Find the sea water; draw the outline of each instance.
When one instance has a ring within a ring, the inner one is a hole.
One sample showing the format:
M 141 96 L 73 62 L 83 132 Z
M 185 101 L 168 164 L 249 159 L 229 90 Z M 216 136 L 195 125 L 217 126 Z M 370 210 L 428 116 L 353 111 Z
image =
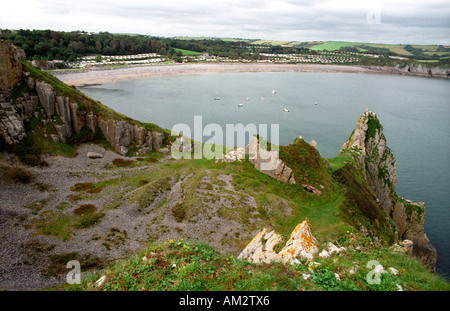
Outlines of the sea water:
M 119 112 L 141 121 L 155 123 L 164 128 L 170 129 L 176 124 L 185 123 L 193 130 L 194 116 L 202 116 L 203 126 L 211 123 L 220 124 L 225 131 L 225 124 L 268 124 L 270 139 L 270 124 L 279 124 L 279 134 L 280 144 L 287 145 L 300 135 L 307 141 L 315 140 L 319 151 L 325 157 L 330 158 L 337 155 L 342 145 L 351 134 L 358 119 L 366 108 L 376 113 L 383 126 L 388 145 L 392 150 L 397 161 L 397 193 L 407 199 L 426 203 L 425 232 L 438 251 L 437 272 L 448 277 L 450 273 L 450 244 L 449 143 L 450 81 L 445 79 L 403 76 L 339 73 L 228 73 L 169 76 L 134 79 L 108 83 L 98 86 L 85 87 L 81 89 L 84 93 Z

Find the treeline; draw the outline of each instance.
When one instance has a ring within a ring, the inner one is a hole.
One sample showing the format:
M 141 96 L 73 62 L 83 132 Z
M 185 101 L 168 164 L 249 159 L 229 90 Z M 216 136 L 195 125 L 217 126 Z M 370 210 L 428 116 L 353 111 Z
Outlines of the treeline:
M 435 53 L 431 55 L 427 54 L 425 54 L 423 50 L 421 48 L 417 48 L 410 45 L 405 45 L 404 49 L 412 54 L 413 54 L 413 58 L 417 59 L 426 60 L 439 60 L 443 58 L 444 57 L 450 57 L 450 49 L 445 47 L 441 45 L 437 48 L 436 52 L 449 52 L 443 55 L 439 55 Z
M 389 56 L 389 55 L 393 56 L 397 56 L 398 54 L 392 51 L 387 48 L 371 46 L 367 45 L 356 45 L 354 46 L 348 46 L 342 47 L 341 46 L 340 51 L 349 52 L 361 53 L 361 50 L 368 54 L 377 54 Z
M 97 34 L 91 34 L 84 32 L 66 32 L 47 30 L 0 30 L 0 39 L 3 39 L 23 49 L 29 59 L 58 59 L 68 61 L 74 61 L 79 57 L 96 54 L 109 55 L 121 55 L 145 53 L 156 53 L 167 54 L 167 44 L 161 39 L 152 37 L 137 35 L 129 35 L 113 34 L 106 32 L 101 32 Z
M 246 42 L 238 41 L 225 41 L 217 39 L 202 39 L 198 40 L 192 39 L 182 39 L 164 38 L 165 43 L 166 42 L 169 49 L 169 58 L 172 50 L 176 48 L 198 52 L 221 57 L 228 57 L 234 59 L 245 58 L 249 53 L 252 46 Z
M 260 59 L 259 53 L 286 54 L 296 54 L 309 52 L 309 49 L 301 47 L 287 47 L 267 45 L 255 45 L 241 40 L 231 41 L 226 41 L 218 39 L 206 39 L 196 40 L 165 39 L 170 49 L 171 48 L 177 48 L 199 52 L 205 52 L 211 55 L 222 57 L 228 57 L 232 59 L 250 59 L 255 60 Z
M 180 54 L 175 48 L 199 52 L 221 57 L 228 57 L 232 59 L 239 59 L 243 58 L 256 60 L 260 58 L 259 53 L 270 53 L 281 54 L 304 53 L 310 50 L 303 47 L 259 46 L 240 40 L 232 41 L 216 39 L 190 39 L 186 40 L 170 38 L 155 37 L 140 35 L 112 34 L 108 32 L 92 33 L 81 31 L 66 32 L 49 30 L 0 30 L 0 38 L 8 41 L 24 50 L 28 59 L 37 60 L 48 60 L 57 59 L 67 61 L 74 61 L 80 57 L 88 55 L 125 55 L 145 53 L 157 53 L 179 61 Z

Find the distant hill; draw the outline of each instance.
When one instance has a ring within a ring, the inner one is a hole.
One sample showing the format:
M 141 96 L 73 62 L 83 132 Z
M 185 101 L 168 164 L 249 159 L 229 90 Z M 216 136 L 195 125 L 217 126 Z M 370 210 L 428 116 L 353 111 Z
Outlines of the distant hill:
M 400 44 L 367 43 L 359 42 L 335 41 L 314 41 L 310 42 L 290 41 L 264 40 L 256 40 L 251 42 L 251 44 L 274 46 L 279 45 L 283 47 L 304 47 L 316 51 L 335 51 L 343 49 L 352 50 L 362 52 L 366 52 L 387 53 L 406 56 L 419 60 L 437 60 L 450 58 L 450 48 L 442 45 L 422 45 Z

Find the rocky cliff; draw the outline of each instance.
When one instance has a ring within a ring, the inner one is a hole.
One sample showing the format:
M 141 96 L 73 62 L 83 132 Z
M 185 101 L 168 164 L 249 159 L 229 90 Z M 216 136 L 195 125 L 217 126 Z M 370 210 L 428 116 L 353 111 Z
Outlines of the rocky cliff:
M 0 40 L 0 93 L 6 97 L 11 95 L 10 93 L 13 88 L 22 78 L 22 66 L 19 60 L 25 60 L 25 55 L 24 51 L 12 45 L 8 44 L 2 40 Z M 0 100 L 5 100 L 6 98 L 0 97 Z
M 424 64 L 413 63 L 409 65 L 402 65 L 398 64 L 392 67 L 388 66 L 368 66 L 368 68 L 390 74 L 398 74 L 418 76 L 432 77 L 441 78 L 450 78 L 450 68 L 441 67 L 439 66 L 429 67 Z
M 79 94 L 76 90 L 64 85 L 60 81 L 41 72 L 26 63 L 25 55 L 23 51 L 1 40 L 0 43 L 0 135 L 7 144 L 17 144 L 27 137 L 26 125 L 33 117 L 48 127 L 47 131 L 48 135 L 55 143 L 68 141 L 73 135 L 80 134 L 84 128 L 88 128 L 93 134 L 98 128 L 112 147 L 122 155 L 127 155 L 131 145 L 137 149 L 137 154 L 146 154 L 153 149 L 165 151 L 162 146 L 167 136 L 162 129 L 154 130 L 145 124 L 124 117 Z
M 412 253 L 431 266 L 435 265 L 437 254 L 435 249 L 431 244 L 424 231 L 425 211 L 425 207 L 424 203 L 415 203 L 409 200 L 406 200 L 396 194 L 395 188 L 397 180 L 396 175 L 396 162 L 392 152 L 387 146 L 385 137 L 383 133 L 383 129 L 375 113 L 371 112 L 366 109 L 357 122 L 355 129 L 350 137 L 343 145 L 341 149 L 341 153 L 350 151 L 354 157 L 357 168 L 365 178 L 370 188 L 373 192 L 379 205 L 391 218 L 395 224 L 395 231 L 399 239 L 407 239 L 413 241 L 413 248 Z

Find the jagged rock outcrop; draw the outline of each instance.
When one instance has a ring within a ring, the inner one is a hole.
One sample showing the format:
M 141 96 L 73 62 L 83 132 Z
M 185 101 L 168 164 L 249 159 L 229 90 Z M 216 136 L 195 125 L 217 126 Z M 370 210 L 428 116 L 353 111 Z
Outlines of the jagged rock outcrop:
M 20 116 L 23 121 L 26 122 L 30 121 L 30 120 L 35 114 L 39 101 L 39 100 L 38 96 L 34 96 L 24 92 L 23 96 L 17 98 L 16 100 L 17 102 L 15 106 L 20 112 Z
M 265 228 L 258 233 L 240 254 L 238 258 L 241 259 L 245 259 L 251 262 L 258 263 L 282 262 L 283 263 L 296 264 L 300 263 L 298 259 L 303 259 L 312 260 L 319 250 L 317 241 L 312 235 L 308 220 L 306 220 L 296 226 L 285 245 L 277 254 L 273 248 L 281 241 L 281 236 L 273 231 L 268 232 Z
M 40 103 L 42 104 L 48 117 L 51 118 L 55 113 L 56 92 L 53 89 L 50 85 L 44 82 L 36 81 L 35 84 L 35 88 L 38 94 Z
M 361 166 L 367 181 L 370 187 L 379 201 L 380 204 L 388 214 L 391 214 L 393 207 L 393 196 L 395 193 L 395 186 L 397 181 L 396 174 L 395 159 L 391 151 L 386 145 L 386 139 L 383 133 L 383 129 L 377 118 L 375 113 L 371 112 L 366 109 L 358 121 L 354 131 L 350 138 L 342 146 L 341 151 L 345 149 L 352 150 L 358 153 Z
M 396 226 L 398 238 L 403 239 L 410 239 L 413 243 L 413 249 L 412 254 L 417 256 L 426 263 L 434 267 L 437 256 L 436 250 L 431 244 L 424 231 L 425 209 L 424 203 L 416 203 L 403 199 L 396 194 L 395 188 L 397 180 L 396 175 L 396 162 L 392 152 L 386 145 L 386 139 L 383 133 L 383 129 L 375 113 L 371 112 L 366 109 L 358 121 L 354 131 L 351 136 L 343 145 L 341 149 L 341 154 L 345 150 L 350 150 L 356 157 L 358 161 L 357 167 L 362 173 L 375 196 L 380 206 L 392 219 Z
M 55 134 L 49 135 L 56 142 L 66 142 L 75 133 L 79 133 L 86 126 L 95 132 L 97 127 L 101 130 L 106 139 L 111 145 L 116 150 L 122 155 L 127 155 L 129 146 L 134 143 L 139 147 L 137 154 L 145 154 L 154 149 L 160 151 L 166 134 L 148 130 L 141 126 L 122 120 L 109 119 L 99 116 L 92 112 L 82 110 L 77 102 L 71 97 L 59 95 L 57 90 L 48 83 L 35 78 L 28 72 L 24 72 L 20 60 L 26 60 L 24 52 L 10 44 L 0 40 L 0 134 L 8 144 L 17 144 L 26 137 L 24 122 L 29 122 L 32 117 L 37 115 L 41 112 L 46 120 L 53 120 Z M 25 93 L 15 99 L 13 104 L 11 96 L 13 88 L 19 83 L 24 83 L 38 95 Z
M 14 144 L 19 142 L 26 137 L 24 125 L 22 120 L 19 116 L 14 106 L 7 102 L 2 102 L 0 105 L 0 134 L 5 140 L 9 144 Z
M 250 138 L 249 144 L 245 147 L 238 147 L 224 154 L 221 160 L 224 162 L 240 161 L 244 159 L 247 154 L 249 156 L 249 160 L 254 166 L 258 170 L 278 180 L 295 184 L 294 175 L 292 169 L 285 165 L 285 164 L 279 157 L 279 151 L 270 151 L 264 148 L 260 148 L 260 144 L 258 139 L 255 135 Z

